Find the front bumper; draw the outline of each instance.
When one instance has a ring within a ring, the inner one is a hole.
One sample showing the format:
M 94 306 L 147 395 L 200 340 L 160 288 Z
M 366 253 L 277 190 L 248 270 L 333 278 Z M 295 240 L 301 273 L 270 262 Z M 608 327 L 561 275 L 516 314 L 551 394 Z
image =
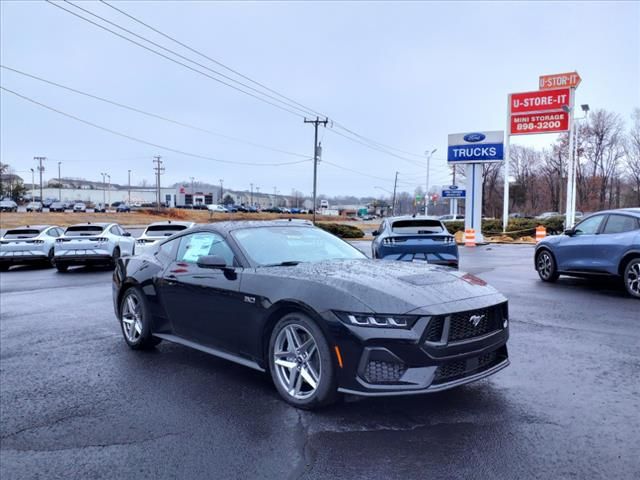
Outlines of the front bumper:
M 441 391 L 478 380 L 494 374 L 509 365 L 508 353 L 506 344 L 509 336 L 508 319 L 496 316 L 492 328 L 470 337 L 452 337 L 468 334 L 466 325 L 446 326 L 449 320 L 443 321 L 443 315 L 424 316 L 419 319 L 411 329 L 375 328 L 346 325 L 331 313 L 324 316 L 332 326 L 332 335 L 341 352 L 343 367 L 337 369 L 339 391 L 349 394 L 364 396 L 406 395 Z M 442 330 L 441 338 L 433 339 L 434 326 Z M 502 311 L 507 316 L 506 304 L 495 306 L 496 310 Z M 451 318 L 477 310 L 446 315 Z M 334 316 L 335 321 L 329 320 L 328 315 Z

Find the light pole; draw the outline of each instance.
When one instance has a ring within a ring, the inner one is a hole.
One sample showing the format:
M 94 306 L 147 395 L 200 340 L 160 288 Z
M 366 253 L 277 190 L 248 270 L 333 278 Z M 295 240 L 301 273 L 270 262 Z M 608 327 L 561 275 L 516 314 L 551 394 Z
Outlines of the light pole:
M 58 181 L 59 197 L 59 201 L 61 201 L 61 189 L 62 185 L 61 180 L 61 161 L 58 161 Z
M 250 183 L 250 193 L 251 191 L 250 198 L 250 206 L 254 205 L 253 204 L 253 183 Z
M 128 173 L 128 204 L 130 207 L 131 203 L 131 171 L 129 168 Z
M 425 216 L 429 215 L 428 214 L 428 199 L 427 201 L 429 191 L 430 173 L 430 162 L 432 155 L 437 151 L 437 147 L 436 149 L 434 149 L 430 152 L 425 150 L 425 154 L 427 158 L 426 184 L 426 188 L 424 197 L 425 205 Z
M 35 170 L 32 168 L 30 168 L 30 169 L 32 176 L 32 183 L 31 196 L 32 201 L 34 197 L 35 185 L 35 180 L 34 176 Z
M 100 173 L 101 177 L 102 175 L 103 193 L 103 205 L 107 204 L 106 203 L 106 178 L 107 174 L 105 173 Z
M 220 204 L 224 203 L 223 202 L 223 179 L 221 179 L 219 180 L 220 184 L 220 189 L 221 187 L 220 194 Z

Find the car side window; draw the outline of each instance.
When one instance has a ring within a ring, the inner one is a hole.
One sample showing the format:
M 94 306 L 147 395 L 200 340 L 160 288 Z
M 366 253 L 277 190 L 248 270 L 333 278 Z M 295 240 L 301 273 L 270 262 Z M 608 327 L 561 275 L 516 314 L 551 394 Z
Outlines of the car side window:
M 594 234 L 597 232 L 604 217 L 604 215 L 596 215 L 586 219 L 577 225 L 574 230 L 576 235 L 583 235 Z
M 54 229 L 50 229 L 47 233 L 48 236 L 56 238 L 59 236 L 59 232 L 57 229 L 53 228 Z
M 224 239 L 218 234 L 211 232 L 198 232 L 180 237 L 180 243 L 178 250 L 177 261 L 189 263 L 196 263 L 201 256 L 214 255 L 223 258 L 228 266 L 232 266 L 234 262 L 234 256 L 232 251 Z
M 115 225 L 111 227 L 109 231 L 114 235 L 119 236 L 122 234 L 120 232 L 117 225 Z
M 180 239 L 176 239 L 167 242 L 161 245 L 158 249 L 156 256 L 160 257 L 163 260 L 170 262 L 175 260 L 176 245 L 179 243 Z
M 639 229 L 640 227 L 636 218 L 627 215 L 611 214 L 608 218 L 605 227 L 603 231 L 604 234 L 614 234 L 623 233 Z

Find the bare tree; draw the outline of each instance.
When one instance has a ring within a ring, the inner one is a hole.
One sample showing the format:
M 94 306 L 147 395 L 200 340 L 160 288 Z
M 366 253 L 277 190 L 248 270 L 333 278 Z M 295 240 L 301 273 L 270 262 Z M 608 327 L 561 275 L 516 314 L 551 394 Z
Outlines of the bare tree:
M 619 115 L 605 110 L 601 109 L 595 111 L 591 114 L 583 131 L 585 156 L 587 170 L 591 177 L 591 186 L 597 194 L 597 207 L 601 209 L 613 205 L 615 184 L 614 180 L 619 172 L 620 162 L 624 155 L 624 125 Z
M 640 207 L 640 108 L 636 108 L 632 115 L 632 123 L 627 140 L 625 143 L 625 165 L 635 189 L 635 205 Z

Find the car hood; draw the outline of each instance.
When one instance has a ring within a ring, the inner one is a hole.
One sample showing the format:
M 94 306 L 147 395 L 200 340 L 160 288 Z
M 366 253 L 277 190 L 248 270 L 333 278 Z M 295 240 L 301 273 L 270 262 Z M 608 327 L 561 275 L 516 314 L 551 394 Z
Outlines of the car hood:
M 400 313 L 435 314 L 479 308 L 505 301 L 504 297 L 484 281 L 473 275 L 448 268 L 431 265 L 424 262 L 409 262 L 364 259 L 360 260 L 340 260 L 312 263 L 304 263 L 294 266 L 261 268 L 265 274 L 318 284 L 317 288 L 335 289 L 350 296 L 355 300 L 354 305 L 362 305 L 368 307 L 372 312 L 385 313 Z

